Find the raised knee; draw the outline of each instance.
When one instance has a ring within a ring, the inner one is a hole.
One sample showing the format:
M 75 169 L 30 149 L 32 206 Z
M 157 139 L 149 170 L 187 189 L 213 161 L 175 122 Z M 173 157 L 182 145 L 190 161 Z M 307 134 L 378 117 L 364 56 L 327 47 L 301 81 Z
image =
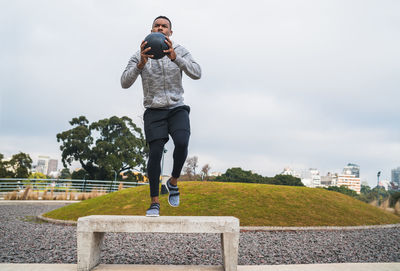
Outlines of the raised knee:
M 189 142 L 190 132 L 185 130 L 177 130 L 172 136 L 174 142 L 175 148 L 180 149 L 187 149 Z

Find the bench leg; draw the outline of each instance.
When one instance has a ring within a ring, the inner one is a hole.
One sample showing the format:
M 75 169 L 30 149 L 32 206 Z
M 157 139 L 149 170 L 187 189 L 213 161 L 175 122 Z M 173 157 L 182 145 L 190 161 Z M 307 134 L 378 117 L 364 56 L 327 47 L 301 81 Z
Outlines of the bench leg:
M 100 257 L 101 247 L 103 242 L 104 234 L 103 232 L 81 232 L 77 231 L 77 253 L 78 258 L 77 271 L 88 271 L 98 265 L 100 261 Z
M 229 232 L 225 233 L 221 233 L 221 237 L 222 253 L 224 268 L 225 271 L 237 271 L 238 256 L 239 238 L 239 232 Z

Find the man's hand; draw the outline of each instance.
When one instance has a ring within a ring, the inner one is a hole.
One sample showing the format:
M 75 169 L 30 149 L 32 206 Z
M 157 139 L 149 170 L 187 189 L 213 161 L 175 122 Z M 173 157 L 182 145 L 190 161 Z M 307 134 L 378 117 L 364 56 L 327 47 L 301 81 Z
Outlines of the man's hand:
M 171 61 L 174 61 L 176 58 L 176 54 L 172 45 L 172 43 L 170 39 L 166 35 L 166 39 L 165 42 L 169 47 L 169 49 L 163 51 L 167 56 L 167 57 L 171 59 Z
M 147 43 L 147 41 L 142 41 L 140 48 L 141 48 L 140 53 L 141 56 L 140 61 L 137 65 L 137 68 L 142 69 L 143 69 L 147 62 L 149 57 L 151 58 L 155 57 L 152 55 L 148 55 L 147 52 L 151 50 L 151 47 L 146 48 L 146 49 L 144 48 Z

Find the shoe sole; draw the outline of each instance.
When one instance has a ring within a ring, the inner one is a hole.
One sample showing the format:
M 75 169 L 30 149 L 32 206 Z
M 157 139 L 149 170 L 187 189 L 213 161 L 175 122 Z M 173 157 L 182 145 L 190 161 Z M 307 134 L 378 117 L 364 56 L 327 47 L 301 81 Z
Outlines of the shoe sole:
M 168 186 L 167 182 L 165 186 L 168 192 L 168 202 L 171 207 L 179 207 L 179 203 L 178 205 L 172 205 L 169 200 L 169 195 L 170 191 L 168 187 Z
M 147 215 L 146 213 L 146 217 L 159 217 L 159 215 Z

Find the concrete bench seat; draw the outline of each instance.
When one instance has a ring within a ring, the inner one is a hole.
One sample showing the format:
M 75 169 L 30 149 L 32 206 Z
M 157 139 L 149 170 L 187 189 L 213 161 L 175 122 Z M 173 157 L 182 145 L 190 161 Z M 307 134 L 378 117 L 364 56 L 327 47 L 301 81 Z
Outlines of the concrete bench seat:
M 97 215 L 78 218 L 77 227 L 77 242 L 78 264 L 78 271 L 90 270 L 99 264 L 100 258 L 100 253 L 105 232 L 125 232 L 148 233 L 152 232 L 165 233 L 221 233 L 221 240 L 224 269 L 228 271 L 236 271 L 238 258 L 239 232 L 239 220 L 234 217 L 210 216 L 165 216 L 155 217 L 133 216 Z

